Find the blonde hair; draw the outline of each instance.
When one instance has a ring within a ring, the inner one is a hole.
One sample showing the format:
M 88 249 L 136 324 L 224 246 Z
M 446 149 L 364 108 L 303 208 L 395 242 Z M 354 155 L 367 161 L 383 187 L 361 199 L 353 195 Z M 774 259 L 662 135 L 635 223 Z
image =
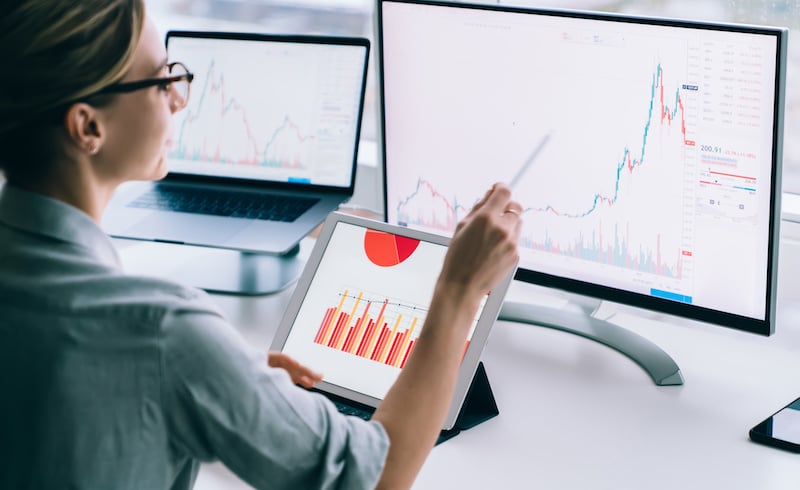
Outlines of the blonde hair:
M 4 147 L 17 145 L 20 136 L 31 134 L 54 124 L 70 104 L 120 80 L 129 68 L 143 28 L 145 16 L 144 0 L 18 0 L 0 5 L 0 61 L 7 67 L 0 79 L 0 142 Z M 31 157 L 27 154 L 13 155 L 9 158 L 7 152 L 0 166 L 8 172 L 15 159 Z M 29 145 L 37 142 L 27 141 Z

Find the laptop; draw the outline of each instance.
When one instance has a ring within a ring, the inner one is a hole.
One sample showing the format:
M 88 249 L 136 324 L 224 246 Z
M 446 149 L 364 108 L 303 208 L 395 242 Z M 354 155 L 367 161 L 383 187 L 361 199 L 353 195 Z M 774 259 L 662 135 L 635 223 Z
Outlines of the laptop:
M 166 42 L 170 61 L 181 61 L 195 75 L 187 107 L 175 115 L 173 141 L 167 157 L 168 175 L 162 181 L 124 183 L 115 193 L 104 216 L 103 228 L 114 237 L 282 254 L 297 250 L 297 243 L 353 194 L 370 43 L 367 39 L 314 36 L 283 36 L 255 34 L 169 31 Z
M 305 365 L 323 374 L 324 378 L 314 389 L 331 399 L 341 412 L 367 419 L 385 396 L 414 351 L 447 249 L 449 238 L 399 226 L 334 212 L 326 220 L 295 289 L 272 343 L 271 350 L 284 352 Z M 495 408 L 483 418 L 460 425 L 468 393 L 476 393 L 475 382 L 480 375 L 486 383 L 480 356 L 513 275 L 512 272 L 484 297 L 465 342 L 462 361 L 454 394 L 444 425 L 440 441 L 497 414 L 494 400 L 477 400 L 485 406 L 487 401 Z M 482 395 L 492 397 L 487 383 Z

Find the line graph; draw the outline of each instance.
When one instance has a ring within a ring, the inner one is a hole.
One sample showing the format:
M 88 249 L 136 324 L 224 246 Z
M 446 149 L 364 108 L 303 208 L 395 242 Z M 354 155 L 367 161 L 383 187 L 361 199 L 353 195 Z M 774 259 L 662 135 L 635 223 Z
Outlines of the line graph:
M 649 189 L 656 188 L 665 175 L 674 180 L 682 177 L 683 170 L 679 165 L 684 159 L 685 150 L 693 151 L 697 144 L 689 134 L 685 98 L 682 92 L 692 92 L 695 87 L 677 83 L 670 89 L 665 82 L 665 71 L 660 61 L 655 66 L 650 78 L 639 145 L 624 144 L 614 165 L 610 167 L 601 162 L 591 164 L 594 180 L 582 183 L 582 189 L 595 188 L 588 196 L 584 193 L 578 195 L 570 186 L 582 175 L 553 180 L 551 184 L 562 192 L 555 202 L 533 203 L 534 194 L 523 189 L 523 228 L 520 246 L 529 250 L 559 255 L 671 278 L 683 278 L 685 259 L 692 257 L 692 251 L 681 243 L 682 222 L 678 219 L 655 219 L 649 210 L 657 209 L 648 198 Z M 478 199 L 465 200 L 462 193 L 447 193 L 440 188 L 452 188 L 445 182 L 435 181 L 422 174 L 409 194 L 397 199 L 395 214 L 401 224 L 449 233 L 453 231 L 457 222 L 467 214 Z M 671 198 L 672 204 L 663 203 L 667 208 L 680 207 L 682 197 L 678 195 Z M 552 168 L 538 171 L 540 176 L 553 175 Z M 555 165 L 551 151 L 550 160 L 541 165 Z M 577 168 L 590 169 L 588 162 L 580 164 Z M 641 175 L 642 170 L 649 167 L 648 171 Z
M 473 201 L 468 205 L 461 204 L 455 196 L 446 196 L 435 188 L 434 184 L 423 178 L 419 178 L 415 190 L 399 202 L 397 206 L 397 214 L 399 223 L 406 226 L 420 226 L 431 229 L 448 232 L 453 231 L 458 221 L 465 216 L 478 200 Z
M 519 279 L 585 294 L 600 286 L 612 297 L 628 293 L 760 316 L 765 305 L 753 300 L 755 288 L 768 284 L 769 248 L 779 179 L 774 178 L 779 167 L 783 72 L 774 39 L 754 33 L 634 22 L 630 24 L 585 18 L 505 15 L 454 8 L 447 36 L 441 36 L 443 19 L 393 13 L 414 28 L 413 40 L 401 29 L 385 30 L 383 79 L 385 220 L 448 236 L 493 182 L 513 183 L 512 196 L 521 206 Z M 536 164 L 525 165 L 532 154 Z
M 217 67 L 217 61 L 213 60 L 202 78 L 204 82 L 197 103 L 188 107 L 177 132 L 176 144 L 170 156 L 174 158 L 223 164 L 236 164 L 269 167 L 300 169 L 306 167 L 311 147 L 317 135 L 304 133 L 287 113 L 270 132 L 264 115 L 258 115 L 263 121 L 253 121 L 252 112 L 226 86 L 225 75 Z M 257 110 L 259 105 L 248 106 Z
M 287 39 L 231 39 L 174 37 L 169 40 L 170 56 L 183 61 L 195 75 L 187 107 L 173 116 L 174 130 L 168 160 L 171 172 L 332 186 L 346 186 L 352 183 L 357 138 L 359 133 L 367 57 L 367 47 L 343 44 L 293 42 Z

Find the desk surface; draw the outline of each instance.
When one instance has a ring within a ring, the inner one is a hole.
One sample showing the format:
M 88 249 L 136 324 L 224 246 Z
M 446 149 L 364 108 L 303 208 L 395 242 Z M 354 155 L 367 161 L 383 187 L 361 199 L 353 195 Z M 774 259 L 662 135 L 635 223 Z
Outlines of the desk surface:
M 800 241 L 785 236 L 781 241 L 777 333 L 769 338 L 615 305 L 609 321 L 632 330 L 657 344 L 673 357 L 683 371 L 685 385 L 658 387 L 633 361 L 600 344 L 564 332 L 509 322 L 497 322 L 482 357 L 501 414 L 433 449 L 413 488 L 423 489 L 458 488 L 628 489 L 800 489 L 800 456 L 749 442 L 748 428 L 800 395 L 800 264 Z M 220 295 L 212 296 L 242 333 L 256 347 L 266 349 L 291 294 L 291 289 L 271 296 L 248 298 Z M 204 465 L 195 488 L 203 490 L 248 488 L 219 464 Z M 509 293 L 513 300 L 541 294 L 535 286 L 515 283 Z

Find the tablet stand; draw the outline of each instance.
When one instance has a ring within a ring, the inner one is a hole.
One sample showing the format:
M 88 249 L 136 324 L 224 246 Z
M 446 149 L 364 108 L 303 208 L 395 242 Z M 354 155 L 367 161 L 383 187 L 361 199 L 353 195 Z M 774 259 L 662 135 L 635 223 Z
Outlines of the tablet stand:
M 441 431 L 440 435 L 436 443 L 437 445 L 459 434 L 461 431 L 469 429 L 499 414 L 497 406 L 482 362 L 479 362 L 474 376 L 454 426 L 452 429 Z

